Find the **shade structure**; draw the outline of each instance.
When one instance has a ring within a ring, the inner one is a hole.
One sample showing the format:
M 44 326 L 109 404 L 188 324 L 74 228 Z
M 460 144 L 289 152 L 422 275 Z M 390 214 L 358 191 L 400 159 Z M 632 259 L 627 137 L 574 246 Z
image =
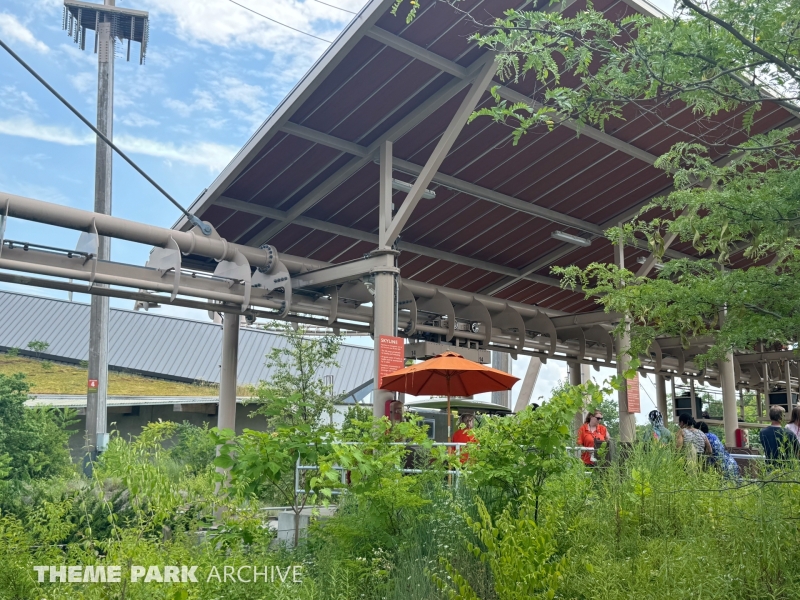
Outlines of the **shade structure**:
M 448 424 L 447 428 L 448 442 L 452 441 L 450 417 L 450 396 L 468 396 L 485 392 L 510 390 L 519 379 L 505 372 L 473 362 L 454 352 L 445 352 L 419 364 L 402 369 L 383 377 L 380 389 L 407 393 L 413 395 L 447 395 L 447 404 Z
M 407 393 L 412 395 L 467 396 L 485 392 L 510 390 L 519 378 L 499 370 L 473 362 L 454 352 L 446 352 L 421 363 L 397 371 L 383 377 L 380 389 Z

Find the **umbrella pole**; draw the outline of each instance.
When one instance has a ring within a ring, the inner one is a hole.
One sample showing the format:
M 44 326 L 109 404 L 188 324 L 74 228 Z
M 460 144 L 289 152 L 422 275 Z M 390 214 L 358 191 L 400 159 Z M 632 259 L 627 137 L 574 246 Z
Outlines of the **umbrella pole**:
M 451 429 L 451 398 L 448 394 L 447 399 L 447 425 L 448 443 L 452 442 Z
M 447 423 L 448 443 L 452 443 L 451 428 L 451 405 L 450 382 L 450 374 L 447 377 Z

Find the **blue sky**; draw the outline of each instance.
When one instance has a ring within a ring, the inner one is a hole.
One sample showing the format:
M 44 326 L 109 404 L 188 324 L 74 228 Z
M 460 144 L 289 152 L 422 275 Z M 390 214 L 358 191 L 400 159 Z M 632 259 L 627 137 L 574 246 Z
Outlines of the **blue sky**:
M 150 11 L 150 37 L 146 65 L 125 61 L 119 47 L 115 77 L 114 140 L 150 175 L 187 207 L 208 185 L 326 48 L 326 43 L 278 26 L 225 0 L 118 0 L 118 6 Z M 0 191 L 85 209 L 93 210 L 94 136 L 5 52 L 0 51 Z M 91 120 L 95 121 L 97 64 L 91 32 L 82 52 L 61 28 L 63 0 L 3 0 L 0 10 L 0 37 Z M 114 158 L 113 215 L 170 228 L 180 213 L 126 164 Z M 353 15 L 310 0 L 244 0 L 240 3 L 293 27 L 332 41 Z M 78 239 L 77 232 L 11 220 L 5 237 L 73 249 Z M 137 264 L 145 263 L 150 248 L 116 240 L 112 242 L 112 260 Z M 563 363 L 552 362 L 543 369 L 533 397 L 545 394 L 567 372 Z M 64 297 L 65 293 L 0 283 L 0 289 Z M 349 11 L 359 11 L 364 0 L 324 0 Z M 204 312 L 167 307 L 161 311 L 193 318 L 206 318 Z M 524 358 L 514 363 L 514 373 L 521 377 L 528 363 Z M 114 306 L 131 308 L 131 302 L 111 299 Z M 661 0 L 657 4 L 669 9 L 671 2 Z M 369 339 L 353 338 L 354 343 L 368 343 Z M 650 405 L 643 393 L 643 408 Z M 131 52 L 138 57 L 138 43 Z

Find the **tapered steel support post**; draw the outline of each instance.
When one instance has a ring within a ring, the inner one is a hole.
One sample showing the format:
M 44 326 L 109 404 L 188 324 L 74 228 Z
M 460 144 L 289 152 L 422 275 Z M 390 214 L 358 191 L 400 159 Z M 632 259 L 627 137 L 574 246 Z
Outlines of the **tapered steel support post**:
M 99 444 L 104 445 L 107 437 L 108 340 L 109 310 L 109 298 L 105 296 L 91 295 L 89 343 L 86 423 L 87 454 L 95 458 Z M 114 40 L 110 23 L 98 23 L 98 64 L 97 127 L 107 138 L 112 139 L 113 127 Z M 112 149 L 98 137 L 96 144 L 95 197 L 94 208 L 95 212 L 107 215 L 111 214 L 112 196 Z M 99 236 L 97 260 L 106 261 L 110 259 L 110 237 Z M 105 0 L 104 4 L 113 6 L 116 0 Z
M 656 373 L 656 396 L 657 408 L 662 415 L 665 424 L 668 422 L 669 416 L 667 404 L 666 380 L 664 376 Z
M 568 362 L 569 380 L 569 384 L 575 386 L 583 384 L 582 369 L 580 364 L 576 362 Z M 583 408 L 574 415 L 573 424 L 576 432 L 580 428 L 584 421 L 584 410 Z
M 628 411 L 628 396 L 627 383 L 623 382 L 618 392 L 618 396 L 620 427 L 620 441 L 624 443 L 632 443 L 635 439 L 635 415 Z M 617 372 L 621 377 L 629 368 L 630 362 L 630 335 L 628 326 L 626 325 L 624 333 L 618 336 L 616 340 L 617 356 Z M 614 248 L 616 265 L 621 269 L 625 269 L 624 238 L 621 236 Z M 624 285 L 621 280 L 619 285 Z M 620 222 L 619 227 L 624 225 Z
M 380 378 L 380 335 L 397 336 L 397 310 L 398 278 L 399 270 L 395 265 L 397 252 L 393 250 L 377 250 L 372 255 L 381 255 L 385 257 L 386 266 L 373 270 L 375 293 L 373 303 L 374 314 L 373 319 L 374 358 L 373 373 L 375 385 L 373 391 L 373 415 L 377 418 L 384 416 L 386 401 L 394 399 L 394 393 L 378 389 Z
M 218 413 L 218 429 L 235 429 L 238 356 L 239 334 L 239 316 L 231 313 L 223 313 L 223 331 L 222 360 L 220 376 L 220 391 Z
M 727 353 L 725 361 L 719 361 L 718 366 L 722 391 L 723 411 L 723 422 L 725 438 L 724 444 L 731 447 L 736 445 L 736 430 L 738 427 L 738 421 L 736 395 L 736 386 L 734 366 L 732 353 Z
M 491 353 L 492 367 L 505 372 L 510 373 L 511 369 L 511 358 L 509 354 L 505 352 L 500 352 L 494 351 Z M 491 402 L 511 409 L 511 392 L 507 390 L 505 391 L 496 391 L 491 393 Z

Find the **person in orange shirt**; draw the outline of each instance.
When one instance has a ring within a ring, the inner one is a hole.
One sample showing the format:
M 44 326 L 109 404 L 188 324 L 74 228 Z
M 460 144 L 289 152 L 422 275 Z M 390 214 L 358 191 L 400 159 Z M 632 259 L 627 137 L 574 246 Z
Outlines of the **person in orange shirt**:
M 477 441 L 471 431 L 474 425 L 474 415 L 470 413 L 466 413 L 460 416 L 456 432 L 452 435 L 452 442 L 459 444 L 475 443 Z M 470 456 L 465 452 L 463 447 L 460 448 L 461 454 L 460 459 L 462 464 L 466 463 Z
M 577 436 L 577 442 L 579 446 L 584 447 L 597 448 L 601 443 L 611 441 L 606 427 L 601 424 L 603 417 L 601 411 L 594 411 L 587 414 L 584 424 L 579 428 Z M 581 454 L 581 460 L 588 466 L 595 466 L 596 462 L 595 453 L 586 451 Z

